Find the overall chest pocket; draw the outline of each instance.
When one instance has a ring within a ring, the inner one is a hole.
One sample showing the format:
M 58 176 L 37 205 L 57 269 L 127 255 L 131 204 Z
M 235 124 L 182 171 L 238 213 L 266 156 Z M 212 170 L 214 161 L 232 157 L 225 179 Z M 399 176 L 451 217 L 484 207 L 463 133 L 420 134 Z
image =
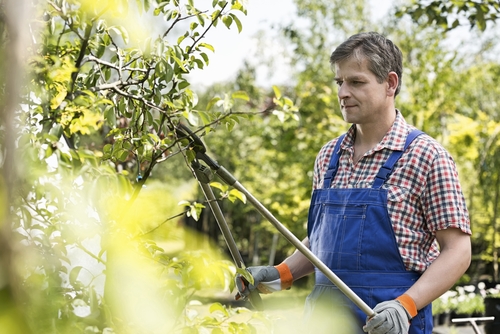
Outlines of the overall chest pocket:
M 317 241 L 317 247 L 316 251 L 318 258 L 333 270 L 338 269 L 343 269 L 358 270 L 360 267 L 360 256 L 359 256 L 363 231 L 366 221 L 366 205 L 352 205 L 324 204 L 323 212 L 316 230 L 314 237 Z

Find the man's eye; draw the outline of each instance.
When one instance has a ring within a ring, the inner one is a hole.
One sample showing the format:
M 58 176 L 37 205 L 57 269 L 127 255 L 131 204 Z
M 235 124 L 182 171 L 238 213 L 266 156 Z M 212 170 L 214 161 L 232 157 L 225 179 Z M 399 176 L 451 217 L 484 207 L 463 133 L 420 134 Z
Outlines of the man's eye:
M 343 83 L 343 81 L 336 81 L 337 86 L 339 86 L 340 87 Z

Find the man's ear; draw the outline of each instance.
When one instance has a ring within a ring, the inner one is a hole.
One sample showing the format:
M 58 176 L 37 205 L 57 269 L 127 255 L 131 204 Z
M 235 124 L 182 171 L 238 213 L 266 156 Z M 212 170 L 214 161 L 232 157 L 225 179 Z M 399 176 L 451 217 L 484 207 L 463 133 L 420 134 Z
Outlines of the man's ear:
M 399 78 L 397 74 L 395 72 L 391 71 L 392 72 L 389 72 L 387 79 L 387 85 L 388 83 L 387 90 L 387 96 L 392 97 L 394 97 L 399 83 Z

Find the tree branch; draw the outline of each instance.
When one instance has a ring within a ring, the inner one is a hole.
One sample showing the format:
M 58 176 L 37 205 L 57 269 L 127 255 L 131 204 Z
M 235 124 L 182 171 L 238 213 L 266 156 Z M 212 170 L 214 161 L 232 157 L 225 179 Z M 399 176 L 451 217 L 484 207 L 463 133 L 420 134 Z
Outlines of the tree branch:
M 79 55 L 75 63 L 76 71 L 72 73 L 71 77 L 72 79 L 70 91 L 73 94 L 77 76 L 79 72 L 82 62 L 84 58 L 86 49 L 88 45 L 93 25 L 91 24 L 90 24 L 86 26 L 85 33 L 80 50 Z
M 226 2 L 226 3 L 221 9 L 217 16 L 212 20 L 210 24 L 205 30 L 193 43 L 189 48 L 187 51 L 188 54 L 190 54 L 193 49 L 198 42 L 202 39 L 211 28 L 213 25 L 215 21 L 217 21 L 222 14 L 223 10 L 225 9 L 228 4 L 228 2 Z
M 186 214 L 187 210 L 185 211 L 180 213 L 176 215 L 170 217 L 165 220 L 153 228 L 148 231 L 136 236 L 136 238 L 140 237 L 144 237 L 144 236 L 153 232 L 171 220 L 182 216 L 182 215 Z

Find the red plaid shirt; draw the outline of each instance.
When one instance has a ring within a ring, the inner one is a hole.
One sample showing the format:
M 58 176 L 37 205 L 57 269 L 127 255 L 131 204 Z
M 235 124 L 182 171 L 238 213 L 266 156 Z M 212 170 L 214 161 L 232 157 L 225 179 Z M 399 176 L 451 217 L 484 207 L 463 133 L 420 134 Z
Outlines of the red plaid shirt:
M 435 231 L 450 228 L 460 228 L 464 233 L 471 234 L 469 217 L 454 161 L 447 151 L 435 140 L 425 133 L 416 138 L 407 151 L 395 165 L 393 172 L 383 186 L 388 192 L 388 210 L 402 258 L 408 270 L 423 272 L 440 253 L 434 236 Z M 355 126 L 351 127 L 341 145 L 342 152 L 336 177 L 332 181 L 332 188 L 370 188 L 378 171 L 394 149 L 402 150 L 408 133 L 415 128 L 407 123 L 398 110 L 397 117 L 391 129 L 377 146 L 364 154 L 357 164 L 353 165 Z M 323 178 L 327 170 L 331 155 L 337 141 L 336 138 L 322 147 L 316 159 L 314 171 L 313 189 L 322 188 Z

